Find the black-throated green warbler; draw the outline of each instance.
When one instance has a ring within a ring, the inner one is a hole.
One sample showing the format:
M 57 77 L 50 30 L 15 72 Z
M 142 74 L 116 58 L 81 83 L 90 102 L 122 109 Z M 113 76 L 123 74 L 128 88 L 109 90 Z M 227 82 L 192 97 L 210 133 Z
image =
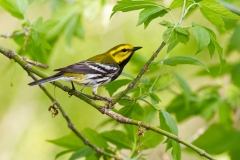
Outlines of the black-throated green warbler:
M 51 82 L 59 80 L 70 81 L 72 85 L 72 90 L 76 90 L 73 84 L 73 82 L 82 86 L 92 87 L 93 89 L 92 93 L 98 97 L 102 97 L 98 95 L 97 96 L 97 91 L 98 87 L 108 83 L 116 79 L 121 73 L 125 65 L 128 63 L 134 52 L 143 47 L 135 47 L 129 44 L 121 44 L 114 47 L 108 51 L 102 54 L 97 55 L 88 59 L 68 66 L 63 68 L 60 68 L 53 71 L 59 71 L 59 72 L 52 76 L 51 76 L 28 84 L 31 86 L 40 84 L 48 82 Z

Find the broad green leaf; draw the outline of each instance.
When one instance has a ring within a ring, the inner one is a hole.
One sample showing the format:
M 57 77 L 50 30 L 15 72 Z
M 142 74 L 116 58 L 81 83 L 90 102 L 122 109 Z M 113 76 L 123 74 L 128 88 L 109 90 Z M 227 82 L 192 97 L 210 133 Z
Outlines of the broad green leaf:
M 164 20 L 158 24 L 161 24 L 159 25 L 165 26 L 169 28 L 174 28 L 174 24 L 170 22 Z
M 203 0 L 199 2 L 200 6 L 203 7 L 210 9 L 211 11 L 217 13 L 219 15 L 229 18 L 236 19 L 240 19 L 240 15 L 239 17 L 238 15 L 233 13 L 226 8 L 221 5 L 220 2 L 219 2 L 215 0 Z
M 213 37 L 215 36 L 209 32 L 210 33 L 210 37 L 211 41 L 214 45 L 217 51 L 220 61 L 220 69 L 219 74 L 226 66 L 226 61 L 223 56 L 223 49 L 220 45 L 216 40 L 217 39 Z
M 152 93 L 150 93 L 149 96 L 152 104 L 154 105 L 159 104 L 160 101 L 161 103 L 161 100 L 156 94 Z
M 107 148 L 108 146 L 108 145 L 103 137 L 98 133 L 94 130 L 89 128 L 85 128 L 82 132 L 82 134 L 85 138 L 89 140 L 89 142 L 99 147 L 100 148 Z
M 162 75 L 161 75 L 156 83 L 155 88 L 154 86 L 154 90 L 159 90 L 163 89 L 172 84 L 172 83 L 175 79 L 174 76 L 170 75 L 172 74 L 166 73 Z
M 177 125 L 175 121 L 170 114 L 163 110 L 160 110 L 159 112 L 160 128 L 169 132 L 175 135 L 178 135 L 178 130 Z M 166 148 L 167 150 L 171 148 L 172 148 L 172 155 L 173 159 L 178 160 L 182 159 L 181 158 L 181 153 L 180 144 L 176 142 L 175 141 L 168 138 L 166 142 L 167 144 L 167 148 Z
M 86 146 L 80 149 L 74 153 L 72 155 L 69 159 L 70 160 L 74 160 L 78 159 L 82 157 L 87 157 L 95 153 L 95 151 L 93 151 L 93 149 L 88 146 Z
M 239 146 L 240 136 L 240 132 L 235 130 L 232 128 L 226 128 L 219 124 L 213 124 L 196 140 L 192 143 L 195 145 L 199 147 L 200 148 L 204 148 L 204 150 L 210 154 L 216 154 L 225 153 L 231 149 L 232 148 L 236 148 L 234 147 Z
M 114 93 L 120 88 L 130 83 L 132 81 L 128 79 L 120 79 L 122 80 L 117 80 L 105 85 L 104 87 L 105 87 L 108 92 L 111 97 L 113 94 Z
M 84 146 L 83 142 L 74 134 L 73 133 L 66 136 L 64 136 L 60 138 L 53 140 L 46 140 L 49 142 L 62 147 L 73 150 L 76 150 L 82 147 L 83 146 Z
M 187 28 L 177 27 L 175 29 L 178 33 L 183 34 L 187 36 L 191 35 L 190 34 Z
M 174 41 L 169 44 L 167 49 L 167 53 L 170 53 L 171 51 L 172 50 L 176 47 L 179 42 L 179 41 L 176 40 Z
M 186 107 L 185 100 L 185 96 L 184 94 L 180 94 L 172 100 L 166 108 L 166 111 L 170 113 L 174 114 L 178 122 L 181 122 L 187 119 L 191 116 L 199 114 L 199 108 L 201 107 L 197 102 L 191 101 L 189 102 L 189 106 L 192 106 L 190 107 Z
M 203 27 L 193 22 L 192 24 L 193 26 L 193 33 L 196 38 L 198 45 L 198 49 L 196 53 L 196 54 L 200 52 L 206 47 L 209 45 L 210 41 L 210 37 L 208 31 Z
M 178 128 L 176 122 L 171 115 L 167 112 L 163 110 L 160 110 L 159 112 L 160 124 L 160 128 L 164 129 L 165 130 L 170 132 L 175 135 L 178 135 Z
M 57 153 L 55 157 L 55 160 L 64 155 L 74 151 L 75 150 L 64 150 L 64 151 Z
M 124 149 L 122 148 L 129 149 L 131 150 L 133 147 L 133 143 L 130 143 L 132 140 L 128 138 L 128 136 L 124 132 L 117 130 L 113 130 L 109 131 L 106 131 L 100 134 L 105 138 L 105 139 L 113 144 L 119 149 Z
M 185 103 L 185 107 L 189 108 L 190 101 L 192 93 L 190 87 L 184 79 L 179 75 L 175 73 L 174 74 L 174 75 L 180 86 L 183 90 L 184 95 L 185 99 L 184 97 Z
M 121 75 L 122 75 L 129 78 L 134 79 L 135 79 L 135 77 L 125 72 L 122 72 Z
M 161 11 L 165 9 L 164 7 L 160 6 L 150 6 L 152 7 L 148 7 L 141 11 L 139 15 L 139 19 L 137 25 L 141 25 L 143 23 L 152 15 Z
M 158 18 L 158 17 L 162 17 L 167 13 L 169 9 L 165 9 L 161 11 L 160 11 L 149 16 L 147 20 L 146 18 L 146 21 L 144 23 L 144 28 L 148 28 L 147 27 L 152 20 Z
M 193 57 L 185 56 L 177 56 L 175 57 L 171 57 L 167 59 L 164 60 L 164 64 L 174 66 L 176 66 L 180 64 L 186 64 L 197 65 L 203 67 L 205 70 L 209 72 L 209 70 L 206 65 L 205 65 L 199 60 Z
M 175 9 L 183 6 L 184 0 L 173 0 L 170 6 L 171 9 Z M 186 0 L 186 6 L 188 6 L 193 3 L 193 0 Z
M 235 29 L 231 37 L 230 41 L 228 45 L 228 52 L 233 51 L 231 50 L 236 49 L 239 53 L 240 51 L 239 39 L 240 35 L 240 26 L 239 24 L 236 28 L 235 26 Z
M 146 149 L 155 148 L 159 143 L 163 141 L 164 137 L 163 136 L 152 131 L 146 131 L 141 139 L 140 143 L 143 144 L 143 147 L 141 148 Z
M 209 54 L 210 52 L 210 54 L 211 59 L 214 54 L 215 50 L 215 46 L 211 40 L 208 46 Z
M 223 101 L 220 106 L 219 109 L 219 119 L 221 124 L 226 127 L 231 127 L 231 126 L 233 122 L 233 118 L 231 108 L 229 104 L 225 101 Z
M 224 22 L 220 16 L 210 9 L 206 7 L 201 7 L 200 10 L 203 16 L 210 22 L 218 28 L 223 31 L 226 31 Z
M 176 27 L 174 30 L 175 34 L 176 32 L 176 37 L 178 41 L 184 44 L 186 44 L 189 40 L 189 34 L 188 36 L 185 32 L 183 35 L 182 31 L 184 30 L 182 30 L 179 32 L 178 30 L 180 30 L 179 27 L 177 31 L 177 29 Z
M 177 38 L 177 33 L 173 28 L 169 28 L 163 33 L 162 37 L 165 43 L 169 44 L 170 43 L 174 42 Z
M 58 24 L 56 23 L 60 22 L 58 20 L 54 20 L 50 19 L 51 20 L 48 20 L 43 23 L 42 22 L 42 26 L 41 24 L 37 29 L 38 32 L 45 33 L 49 30 L 51 29 L 56 25 Z
M 112 10 L 111 18 L 116 12 L 120 11 L 124 12 L 128 12 L 130 11 L 142 9 L 153 6 L 161 6 L 153 2 L 145 1 L 137 1 L 125 0 L 121 0 L 117 2 L 117 3 Z
M 0 0 L 0 6 L 1 6 L 13 16 L 20 19 L 24 19 L 24 15 L 26 11 L 29 4 L 28 0 Z

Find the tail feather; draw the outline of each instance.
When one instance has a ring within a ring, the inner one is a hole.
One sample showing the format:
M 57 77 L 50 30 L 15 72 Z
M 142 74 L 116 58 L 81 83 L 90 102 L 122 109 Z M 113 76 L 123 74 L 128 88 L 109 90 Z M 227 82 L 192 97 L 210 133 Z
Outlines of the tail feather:
M 38 85 L 43 83 L 52 82 L 60 79 L 61 77 L 62 79 L 62 74 L 55 74 L 55 75 L 45 78 L 32 82 L 27 85 L 33 86 L 34 85 Z

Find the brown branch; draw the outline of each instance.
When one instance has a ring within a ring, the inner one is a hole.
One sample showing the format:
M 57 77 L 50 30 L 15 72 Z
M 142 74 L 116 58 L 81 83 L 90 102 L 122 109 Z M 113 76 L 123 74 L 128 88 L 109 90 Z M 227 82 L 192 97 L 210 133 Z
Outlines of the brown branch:
M 79 98 L 89 104 L 96 109 L 121 123 L 122 123 L 139 126 L 139 125 L 144 128 L 148 130 L 151 130 L 158 133 L 170 138 L 179 143 L 181 143 L 200 154 L 200 155 L 205 157 L 211 160 L 215 160 L 215 158 L 210 155 L 203 150 L 197 147 L 190 143 L 189 143 L 175 135 L 168 132 L 157 127 L 152 126 L 149 124 L 143 123 L 143 122 L 132 119 L 127 118 L 115 112 L 110 110 L 103 106 L 101 106 L 84 94 L 81 93 L 81 92 L 75 91 L 71 94 Z M 13 59 L 26 70 L 35 74 L 43 78 L 46 78 L 47 76 L 22 60 L 20 56 L 15 53 L 14 51 L 6 49 L 1 46 L 0 47 L 0 52 L 11 59 Z M 162 44 L 149 60 L 147 66 L 148 67 L 153 60 L 157 55 L 161 49 L 162 49 L 165 45 L 164 41 Z M 58 82 L 55 82 L 54 85 L 63 90 L 67 92 L 72 89 Z M 145 72 L 143 69 L 140 74 L 138 76 L 138 81 L 141 77 Z M 131 86 L 136 84 L 134 80 L 131 84 Z M 127 92 L 127 91 L 131 89 L 131 87 L 126 89 L 127 90 L 125 94 L 122 95 L 124 96 Z

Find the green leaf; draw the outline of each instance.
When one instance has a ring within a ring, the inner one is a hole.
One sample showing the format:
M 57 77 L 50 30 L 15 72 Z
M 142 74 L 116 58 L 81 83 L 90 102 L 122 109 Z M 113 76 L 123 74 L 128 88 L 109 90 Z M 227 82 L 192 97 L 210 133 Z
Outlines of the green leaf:
M 154 19 L 158 18 L 159 17 L 163 17 L 168 11 L 168 9 L 165 9 L 161 11 L 154 14 L 150 15 L 146 21 L 144 23 L 144 28 L 146 29 L 150 22 Z
M 55 157 L 55 160 L 64 155 L 74 151 L 75 150 L 64 150 L 64 151 L 57 153 Z
M 72 156 L 68 159 L 70 160 L 74 160 L 78 159 L 82 157 L 87 157 L 95 153 L 95 151 L 93 151 L 93 149 L 88 146 L 86 146 L 84 147 L 72 154 Z
M 231 37 L 228 47 L 228 52 L 233 50 L 236 49 L 239 53 L 240 51 L 239 39 L 240 35 L 240 26 L 239 24 L 236 28 L 235 26 L 235 29 Z
M 200 52 L 206 47 L 209 45 L 210 41 L 210 37 L 208 31 L 203 27 L 194 23 L 195 22 L 192 22 L 193 28 L 193 33 L 196 38 L 198 45 L 198 49 L 196 53 L 196 54 Z
M 159 25 L 165 26 L 169 28 L 174 28 L 174 24 L 170 22 L 164 20 L 158 24 L 161 24 Z
M 151 131 L 148 131 L 144 133 L 143 137 L 140 142 L 142 145 L 143 143 L 143 147 L 141 148 L 146 149 L 155 148 L 159 143 L 163 141 L 164 137 L 161 135 Z
M 190 101 L 192 93 L 190 88 L 186 81 L 179 75 L 175 73 L 174 74 L 174 75 L 180 86 L 183 90 L 184 95 L 185 99 L 185 105 L 188 109 L 189 107 Z
M 203 0 L 199 2 L 199 3 L 202 9 L 202 7 L 204 7 L 209 9 L 213 12 L 217 13 L 219 15 L 232 19 L 240 19 L 240 15 L 239 17 L 238 15 L 233 13 L 226 8 L 221 5 L 220 2 L 219 2 L 215 0 Z
M 41 24 L 37 29 L 38 32 L 45 33 L 49 30 L 56 26 L 58 22 L 59 24 L 59 21 L 57 20 L 49 19 L 51 20 L 48 20 L 43 23 L 42 22 L 42 26 Z
M 231 127 L 231 126 L 233 122 L 233 118 L 231 108 L 229 104 L 225 101 L 224 101 L 220 104 L 219 111 L 219 119 L 221 124 L 226 127 Z
M 215 46 L 211 40 L 208 46 L 209 54 L 210 52 L 210 54 L 211 59 L 214 54 L 215 50 Z
M 204 148 L 204 150 L 210 154 L 216 154 L 225 153 L 231 149 L 232 148 L 236 148 L 234 147 L 239 146 L 240 136 L 240 132 L 235 130 L 232 128 L 226 128 L 221 125 L 217 124 L 213 124 L 196 140 L 192 143 L 195 145 L 199 147 L 200 148 Z
M 130 11 L 142 9 L 153 6 L 161 6 L 153 2 L 145 1 L 138 1 L 124 0 L 120 0 L 122 1 L 118 1 L 116 5 L 113 7 L 111 17 L 117 12 L 120 11 L 124 12 L 128 12 Z
M 186 44 L 189 40 L 189 35 L 185 33 L 183 35 L 182 31 L 183 32 L 182 28 L 181 31 L 179 28 L 175 28 L 174 31 L 176 33 L 176 37 L 178 41 L 184 44 Z
M 175 9 L 183 6 L 184 0 L 173 0 L 170 6 L 171 9 Z M 193 3 L 193 0 L 186 0 L 186 6 L 188 6 Z
M 28 5 L 29 5 L 28 0 L 0 0 L 0 5 L 13 16 L 20 19 L 24 19 L 24 15 L 27 9 Z
M 63 137 L 53 140 L 46 140 L 49 142 L 62 147 L 73 150 L 76 150 L 82 147 L 83 146 L 84 146 L 83 142 L 74 134 L 70 134 L 66 136 L 63 136 Z
M 191 35 L 190 34 L 187 28 L 177 27 L 175 29 L 178 33 L 183 34 L 187 36 Z
M 177 56 L 175 57 L 171 57 L 167 59 L 164 60 L 164 64 L 174 66 L 176 66 L 180 64 L 186 64 L 197 65 L 203 67 L 205 70 L 209 72 L 209 70 L 206 65 L 205 65 L 199 60 L 193 57 L 185 56 Z
M 135 77 L 125 72 L 122 72 L 121 75 L 127 77 L 131 79 L 135 79 Z
M 161 75 L 157 82 L 156 83 L 156 84 L 153 90 L 159 90 L 164 89 L 170 85 L 172 84 L 172 81 L 173 83 L 175 79 L 174 76 L 170 75 L 172 74 L 166 73 L 162 75 Z
M 119 149 L 130 149 L 130 151 L 133 147 L 133 144 L 131 139 L 129 139 L 127 135 L 123 132 L 118 130 L 113 130 L 109 131 L 106 131 L 100 134 L 105 138 L 105 139 L 113 144 Z
M 130 83 L 132 81 L 128 79 L 122 79 L 120 80 L 116 80 L 108 84 L 107 84 L 104 86 L 105 88 L 108 92 L 110 96 L 112 96 L 114 92 L 115 93 L 120 87 L 122 87 Z
M 169 44 L 170 43 L 174 42 L 177 38 L 177 33 L 173 28 L 169 28 L 163 33 L 162 37 L 165 43 Z
M 221 30 L 226 31 L 224 22 L 220 16 L 222 16 L 233 19 L 239 19 L 240 17 L 240 16 L 237 15 L 231 12 L 220 4 L 220 3 L 215 0 L 203 0 L 199 2 L 200 10 L 205 18 Z
M 175 121 L 170 114 L 163 110 L 160 110 L 159 112 L 160 128 L 173 134 L 178 135 L 178 130 L 177 125 Z M 181 153 L 180 144 L 175 141 L 168 138 L 166 142 L 167 144 L 167 150 L 171 148 L 172 148 L 172 155 L 173 159 L 178 160 L 182 159 L 181 158 Z
M 167 53 L 170 53 L 172 49 L 174 49 L 177 45 L 177 44 L 180 42 L 176 40 L 172 42 L 168 45 Z
M 165 9 L 164 7 L 160 6 L 150 6 L 152 7 L 148 7 L 141 11 L 139 15 L 139 19 L 137 25 L 137 26 L 142 24 L 143 23 L 152 15 L 156 13 L 158 13 Z
M 161 100 L 156 94 L 152 93 L 150 93 L 149 96 L 152 104 L 154 105 L 159 104 L 160 101 L 161 103 Z
M 206 7 L 201 7 L 200 10 L 203 16 L 210 22 L 218 28 L 223 31 L 226 31 L 224 22 L 220 16 L 213 11 L 209 9 Z
M 107 148 L 108 146 L 108 145 L 103 137 L 98 133 L 94 130 L 89 128 L 85 128 L 82 132 L 82 135 L 89 140 L 90 143 L 95 145 L 99 147 L 100 148 Z

